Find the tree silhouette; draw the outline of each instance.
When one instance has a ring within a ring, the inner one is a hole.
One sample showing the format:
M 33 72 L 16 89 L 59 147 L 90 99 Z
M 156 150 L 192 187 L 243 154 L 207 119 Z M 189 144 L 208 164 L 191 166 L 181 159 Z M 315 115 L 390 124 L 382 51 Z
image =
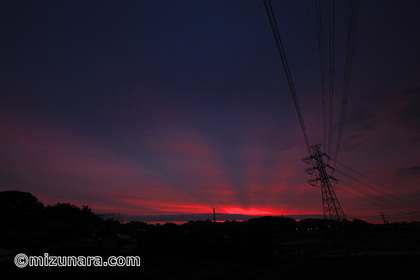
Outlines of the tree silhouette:
M 51 230 L 60 235 L 67 238 L 75 238 L 85 236 L 89 236 L 96 231 L 98 226 L 103 222 L 101 218 L 94 214 L 88 206 L 82 206 L 82 208 L 72 204 L 66 203 L 58 203 L 51 206 L 50 205 L 45 208 L 45 215 Z
M 38 199 L 29 192 L 13 191 L 4 191 L 0 193 L 0 219 L 3 225 L 3 230 L 12 228 L 19 229 L 28 229 L 39 228 L 43 223 L 43 217 L 44 207 L 42 203 L 38 201 Z

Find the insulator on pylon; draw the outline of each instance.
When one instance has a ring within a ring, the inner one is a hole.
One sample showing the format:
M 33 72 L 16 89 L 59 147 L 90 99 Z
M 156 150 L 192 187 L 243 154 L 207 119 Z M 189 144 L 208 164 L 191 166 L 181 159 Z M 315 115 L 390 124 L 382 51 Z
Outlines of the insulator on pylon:
M 328 164 L 326 164 L 324 165 L 334 171 L 336 169 L 334 168 Z
M 331 160 L 331 157 L 325 153 L 322 154 L 329 160 Z
M 333 181 L 333 182 L 337 184 L 338 182 L 339 181 L 335 178 L 331 176 L 328 177 Z
M 309 179 L 308 178 L 307 183 L 313 186 L 317 186 L 316 185 L 318 181 L 318 179 L 316 178 L 312 178 L 314 179 Z
M 307 173 L 307 174 L 312 175 L 315 173 L 316 169 L 314 168 L 307 168 L 303 170 Z
M 307 164 L 313 164 L 313 157 L 312 156 L 308 156 L 310 157 L 302 158 L 302 162 L 303 161 Z

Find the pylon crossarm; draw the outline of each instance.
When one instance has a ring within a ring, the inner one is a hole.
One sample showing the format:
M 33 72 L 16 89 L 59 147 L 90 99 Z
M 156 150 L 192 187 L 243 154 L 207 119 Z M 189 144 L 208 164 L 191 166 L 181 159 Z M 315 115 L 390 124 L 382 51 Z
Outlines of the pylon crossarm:
M 303 161 L 307 164 L 313 164 L 313 157 L 311 156 L 303 158 L 302 157 L 302 161 Z
M 307 168 L 303 170 L 310 175 L 313 175 L 315 173 L 316 169 L 314 168 Z
M 314 179 L 309 179 L 308 178 L 307 183 L 313 186 L 317 186 L 316 185 L 318 181 L 315 177 Z

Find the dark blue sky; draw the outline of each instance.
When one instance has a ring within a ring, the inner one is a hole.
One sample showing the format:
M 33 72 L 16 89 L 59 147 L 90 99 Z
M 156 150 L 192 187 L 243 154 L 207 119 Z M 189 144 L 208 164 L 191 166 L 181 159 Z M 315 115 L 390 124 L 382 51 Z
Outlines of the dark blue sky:
M 15 189 L 33 192 L 45 203 L 64 201 L 90 205 L 99 211 L 118 211 L 133 215 L 175 213 L 201 213 L 215 207 L 225 212 L 289 214 L 322 212 L 320 191 L 306 184 L 305 164 L 299 160 L 307 154 L 291 96 L 262 1 L 25 1 L 9 1 L 1 6 L 0 123 L 0 190 Z M 412 197 L 419 197 L 420 85 L 420 5 L 418 1 L 361 1 L 347 115 L 340 160 L 378 182 Z M 315 1 L 273 1 L 273 7 L 284 45 L 311 144 L 322 142 L 322 116 L 315 7 Z M 333 133 L 336 137 L 343 79 L 349 1 L 336 1 L 335 20 L 335 109 Z M 358 217 L 371 216 L 385 210 L 399 218 L 403 215 L 386 203 L 375 206 L 357 198 L 371 199 L 367 194 L 339 184 L 336 190 L 345 211 Z M 325 39 L 327 39 L 327 1 L 321 1 Z M 397 199 L 383 190 L 374 194 L 382 197 L 382 202 Z M 407 215 L 420 210 L 402 207 Z

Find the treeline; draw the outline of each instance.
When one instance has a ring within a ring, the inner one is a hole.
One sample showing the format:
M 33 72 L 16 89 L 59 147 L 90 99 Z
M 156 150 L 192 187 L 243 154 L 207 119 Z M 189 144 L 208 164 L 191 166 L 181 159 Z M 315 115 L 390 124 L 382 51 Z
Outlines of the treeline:
M 71 247 L 71 245 L 57 245 L 76 240 L 87 239 L 91 239 L 95 234 L 108 231 L 112 227 L 117 228 L 119 224 L 113 221 L 105 221 L 97 215 L 93 213 L 89 206 L 85 206 L 79 207 L 69 203 L 58 203 L 54 205 L 45 206 L 34 196 L 31 193 L 18 191 L 4 191 L 0 193 L 0 247 L 11 249 L 25 249 L 33 252 L 48 248 Z
M 298 221 L 285 217 L 262 217 L 240 222 L 230 221 L 215 223 L 210 220 L 190 222 L 180 225 L 170 223 L 155 225 L 142 222 L 129 222 L 124 224 L 111 220 L 104 220 L 93 212 L 88 206 L 79 207 L 68 203 L 58 203 L 54 205 L 44 206 L 33 194 L 17 191 L 0 191 L 0 247 L 11 249 L 18 248 L 26 252 L 73 254 L 135 254 L 143 256 L 224 259 L 248 259 L 251 252 L 254 259 L 262 259 L 276 255 L 290 255 L 306 253 L 315 248 L 334 248 L 340 244 L 349 249 L 358 240 L 357 246 L 364 246 L 362 237 L 357 237 L 354 232 L 372 232 L 390 229 L 418 228 L 419 223 L 384 225 L 374 225 L 362 220 L 344 221 L 337 221 L 317 219 L 307 219 Z M 369 234 L 374 241 L 376 235 Z
M 67 203 L 58 203 L 54 205 L 45 206 L 34 196 L 30 192 L 12 191 L 4 191 L 0 193 L 0 215 L 1 227 L 0 232 L 15 230 L 42 230 L 47 229 L 51 231 L 65 229 L 62 233 L 66 235 L 71 235 L 84 236 L 95 233 L 100 227 L 102 229 L 107 226 L 112 227 L 120 223 L 113 221 L 106 222 L 98 215 L 94 214 L 89 206 L 85 206 L 79 207 L 75 205 Z M 284 231 L 303 230 L 320 230 L 320 229 L 344 227 L 349 228 L 367 229 L 371 226 L 369 223 L 356 219 L 351 222 L 342 222 L 328 221 L 317 219 L 306 219 L 298 222 L 292 218 L 274 217 L 264 217 L 260 218 L 255 218 L 241 223 L 231 222 L 227 222 L 222 226 L 218 226 L 220 230 L 227 230 L 233 227 L 240 227 L 244 229 L 256 227 L 260 230 L 270 229 L 277 227 Z M 180 229 L 190 230 L 193 226 L 206 228 L 211 221 L 209 220 L 205 222 L 190 222 L 184 225 L 179 226 Z M 130 229 L 138 227 L 138 221 L 124 225 L 124 228 Z M 148 225 L 149 229 L 158 225 Z M 172 224 L 168 227 L 179 227 Z
M 101 223 L 102 219 L 95 215 L 88 206 L 82 206 L 81 208 L 75 205 L 67 203 L 58 203 L 54 205 L 45 206 L 34 196 L 30 193 L 17 191 L 4 191 L 0 193 L 0 217 L 3 231 L 9 229 L 13 229 L 18 230 L 22 229 L 29 230 L 36 230 L 43 229 L 53 223 L 59 223 L 59 224 L 82 230 L 90 225 L 97 225 Z

